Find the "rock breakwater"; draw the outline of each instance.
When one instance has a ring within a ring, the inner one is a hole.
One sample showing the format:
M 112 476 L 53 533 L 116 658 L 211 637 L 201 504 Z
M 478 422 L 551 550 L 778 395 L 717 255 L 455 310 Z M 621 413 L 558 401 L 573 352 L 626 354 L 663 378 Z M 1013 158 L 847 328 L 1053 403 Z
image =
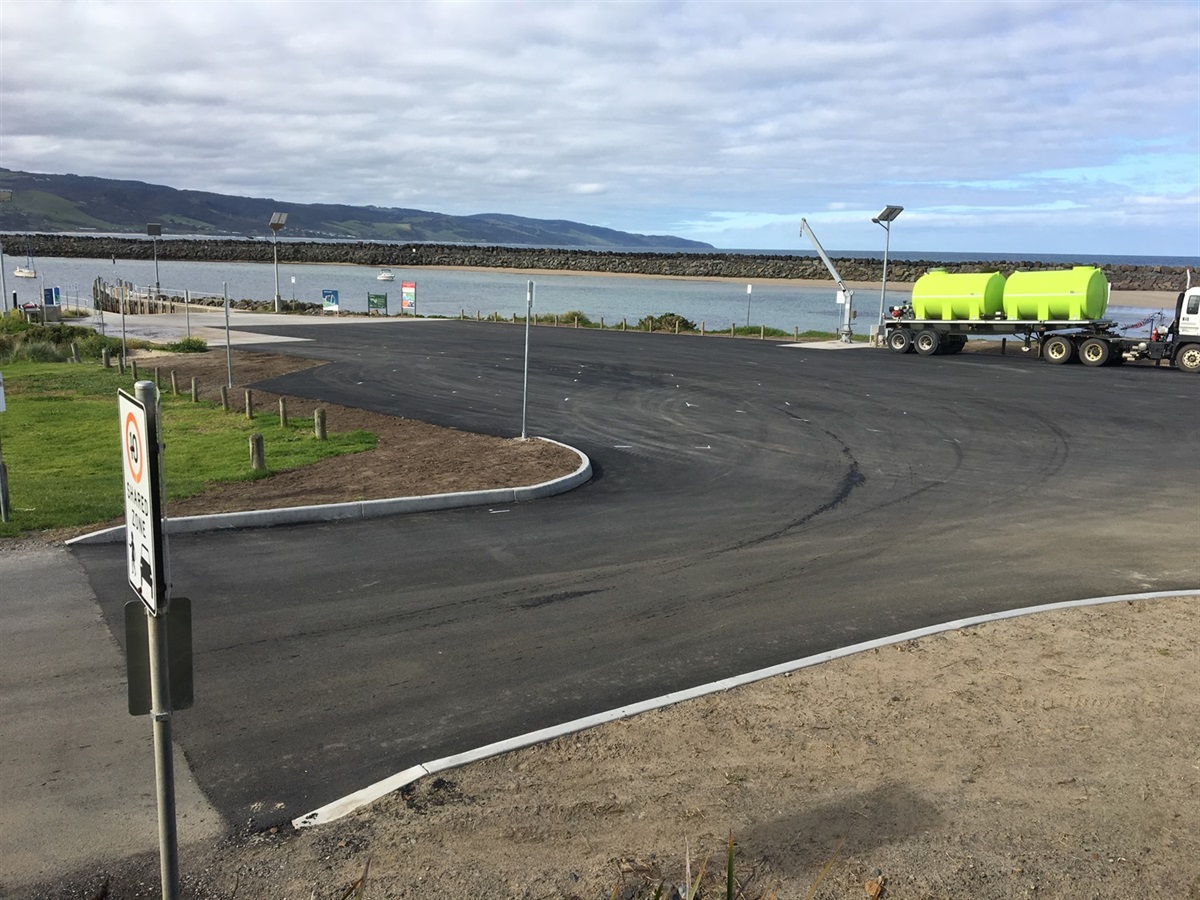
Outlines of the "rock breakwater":
M 322 264 L 336 263 L 378 267 L 470 267 L 708 278 L 829 280 L 828 273 L 819 259 L 779 255 L 752 255 L 728 253 L 630 252 L 423 244 L 394 245 L 369 242 L 287 242 L 278 243 L 279 262 Z M 30 236 L 33 254 L 41 257 L 151 259 L 154 253 L 153 242 L 144 238 L 94 237 L 44 234 Z M 160 239 L 157 252 L 160 260 L 215 262 L 273 262 L 273 246 L 271 240 L 193 239 Z M 1166 266 L 1106 265 L 1082 257 L 1075 264 L 1101 266 L 1114 290 L 1183 290 L 1186 269 Z M 1066 264 L 1029 261 L 1002 263 L 990 261 L 947 263 L 932 259 L 916 261 L 889 260 L 888 282 L 910 284 L 931 268 L 941 267 L 953 272 L 978 272 L 1055 269 L 1065 268 Z M 878 282 L 882 271 L 882 259 L 835 258 L 836 266 L 848 282 Z M 0 238 L 6 246 L 23 245 L 26 236 L 6 235 Z

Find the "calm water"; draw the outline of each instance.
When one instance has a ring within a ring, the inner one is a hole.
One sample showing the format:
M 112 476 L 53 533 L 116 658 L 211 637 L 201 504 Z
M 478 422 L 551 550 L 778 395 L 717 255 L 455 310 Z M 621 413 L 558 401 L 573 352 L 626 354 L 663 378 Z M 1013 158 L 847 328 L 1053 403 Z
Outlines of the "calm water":
M 543 274 L 535 277 L 535 314 L 563 314 L 575 310 L 611 325 L 626 319 L 631 327 L 644 316 L 675 312 L 713 331 L 746 324 L 784 329 L 835 331 L 842 319 L 834 285 L 797 287 L 763 282 L 754 284 L 749 295 L 745 283 L 716 281 L 567 274 Z M 445 269 L 394 269 L 395 282 L 377 281 L 378 268 L 349 265 L 279 264 L 279 289 L 283 298 L 320 304 L 323 290 L 337 290 L 342 311 L 365 312 L 368 293 L 387 293 L 389 314 L 398 314 L 402 281 L 416 282 L 416 314 L 457 317 L 498 313 L 505 317 L 525 314 L 528 275 L 505 272 L 470 272 Z M 44 287 L 58 286 L 65 304 L 90 306 L 91 284 L 97 276 L 111 282 L 121 280 L 142 287 L 155 283 L 154 261 L 36 258 L 37 280 L 13 278 L 11 269 L 22 261 L 5 254 L 5 281 L 10 305 L 14 290 L 20 303 L 37 302 Z M 269 300 L 275 293 L 274 266 L 268 263 L 158 262 L 158 277 L 164 292 L 222 295 L 226 285 L 231 299 Z M 860 314 L 855 331 L 866 334 L 880 313 L 880 291 L 856 290 L 853 304 Z M 1147 311 L 1113 307 L 1106 316 L 1126 325 L 1144 318 Z M 888 291 L 887 303 L 901 302 L 907 293 Z

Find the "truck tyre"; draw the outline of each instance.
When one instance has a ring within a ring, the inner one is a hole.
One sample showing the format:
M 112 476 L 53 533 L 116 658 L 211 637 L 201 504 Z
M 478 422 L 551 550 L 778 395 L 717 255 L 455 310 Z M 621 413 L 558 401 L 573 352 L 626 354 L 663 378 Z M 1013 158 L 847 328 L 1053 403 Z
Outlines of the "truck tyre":
M 1183 346 L 1178 352 L 1176 358 L 1176 364 L 1179 369 L 1183 371 L 1195 374 L 1200 372 L 1200 344 L 1191 343 Z
M 888 347 L 894 352 L 902 354 L 912 352 L 912 336 L 910 330 L 903 328 L 899 328 L 888 332 L 887 343 Z
M 923 329 L 917 333 L 913 341 L 917 354 L 924 356 L 929 356 L 937 354 L 940 350 L 942 346 L 942 341 L 941 336 L 937 330 L 933 329 Z
M 1085 366 L 1096 367 L 1103 366 L 1109 363 L 1112 355 L 1111 347 L 1107 341 L 1097 338 L 1089 338 L 1082 343 L 1079 348 L 1079 359 Z
M 1044 341 L 1043 346 L 1043 355 L 1047 361 L 1053 364 L 1064 364 L 1070 362 L 1075 356 L 1075 348 L 1073 344 L 1068 338 L 1058 335 L 1054 335 Z
M 943 352 L 946 354 L 956 354 L 962 351 L 969 339 L 964 335 L 953 335 L 948 338 Z

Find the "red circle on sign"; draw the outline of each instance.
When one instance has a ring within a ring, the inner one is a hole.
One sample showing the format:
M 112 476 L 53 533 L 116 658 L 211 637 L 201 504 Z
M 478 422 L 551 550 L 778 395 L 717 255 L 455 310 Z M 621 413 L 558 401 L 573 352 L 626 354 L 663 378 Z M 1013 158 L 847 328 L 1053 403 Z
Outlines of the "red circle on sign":
M 136 416 L 131 411 L 125 418 L 125 442 L 124 453 L 127 467 L 135 484 L 139 484 L 144 473 L 145 459 L 145 451 L 144 444 Z M 131 431 L 136 444 L 136 460 L 131 459 Z

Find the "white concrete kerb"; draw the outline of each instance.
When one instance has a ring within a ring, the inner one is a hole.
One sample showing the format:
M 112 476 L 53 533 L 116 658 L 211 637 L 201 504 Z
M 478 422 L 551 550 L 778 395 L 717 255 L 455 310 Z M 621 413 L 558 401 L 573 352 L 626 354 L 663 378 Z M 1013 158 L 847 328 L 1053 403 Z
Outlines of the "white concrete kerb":
M 590 480 L 592 473 L 590 459 L 581 450 L 548 438 L 540 437 L 535 439 L 566 448 L 578 456 L 581 463 L 574 472 L 556 479 L 525 487 L 392 498 L 331 504 L 313 505 L 165 519 L 166 534 L 198 533 L 241 528 L 253 528 L 375 518 L 399 514 L 521 502 L 553 496 L 574 489 Z M 66 545 L 113 543 L 124 542 L 126 526 L 120 525 L 68 540 Z
M 1082 599 L 998 612 L 956 620 L 852 645 L 665 695 L 486 745 L 479 748 L 411 767 L 292 820 L 293 827 L 299 828 L 316 826 L 337 820 L 386 795 L 429 775 L 587 729 L 595 726 L 795 671 L 862 652 L 951 631 L 1030 614 L 1111 603 L 1185 596 L 1200 596 L 1200 589 L 1177 591 L 1164 591 Z

